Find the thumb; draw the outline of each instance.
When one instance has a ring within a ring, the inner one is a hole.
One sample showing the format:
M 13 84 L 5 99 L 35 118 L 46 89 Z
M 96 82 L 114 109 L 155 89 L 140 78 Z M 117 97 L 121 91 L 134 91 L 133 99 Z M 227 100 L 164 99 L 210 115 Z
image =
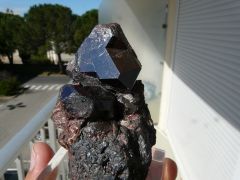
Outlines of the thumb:
M 171 159 L 169 158 L 165 158 L 163 165 L 163 169 L 162 180 L 175 180 L 177 176 L 177 166 L 175 162 Z
M 32 149 L 31 156 L 31 160 L 29 172 L 27 173 L 26 178 L 25 180 L 33 180 L 40 179 L 40 178 L 38 178 L 41 172 L 46 168 L 48 163 L 53 156 L 54 154 L 53 150 L 50 147 L 50 146 L 45 143 L 41 142 L 39 142 L 34 144 Z M 56 179 L 56 175 L 57 175 L 56 171 L 54 171 L 49 174 L 45 176 L 47 177 L 41 178 L 41 179 Z

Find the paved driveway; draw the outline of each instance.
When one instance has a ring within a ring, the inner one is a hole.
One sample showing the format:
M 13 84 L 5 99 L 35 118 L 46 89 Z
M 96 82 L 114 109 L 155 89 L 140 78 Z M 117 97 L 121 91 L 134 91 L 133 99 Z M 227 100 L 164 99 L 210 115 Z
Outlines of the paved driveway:
M 57 94 L 60 87 L 69 81 L 69 78 L 65 76 L 51 76 L 47 77 L 37 77 L 26 83 L 22 86 L 29 87 L 24 93 L 13 99 L 7 102 L 0 105 L 0 150 L 6 142 L 11 138 L 40 110 L 53 96 Z

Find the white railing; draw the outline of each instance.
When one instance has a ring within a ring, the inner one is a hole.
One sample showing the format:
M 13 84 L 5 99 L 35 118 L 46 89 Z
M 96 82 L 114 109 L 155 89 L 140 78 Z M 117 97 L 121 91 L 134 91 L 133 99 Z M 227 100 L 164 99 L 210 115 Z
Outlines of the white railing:
M 23 148 L 26 144 L 30 144 L 29 148 L 31 148 L 32 144 L 37 133 L 39 133 L 41 141 L 47 142 L 52 148 L 56 153 L 57 149 L 56 139 L 57 133 L 54 127 L 53 123 L 49 118 L 51 112 L 56 104 L 57 96 L 54 96 L 28 123 L 18 132 L 17 132 L 13 138 L 4 145 L 0 152 L 0 180 L 4 178 L 4 174 L 9 167 L 10 163 L 15 161 L 18 178 L 19 180 L 23 180 L 25 175 L 23 172 L 27 170 L 24 167 L 24 163 L 28 163 L 29 166 L 29 161 L 24 161 L 21 154 Z M 62 180 L 67 179 L 67 175 L 66 170 L 67 172 L 66 159 L 64 163 L 60 163 L 58 172 L 59 174 L 57 179 Z M 48 139 L 46 136 L 46 132 L 48 132 Z M 47 126 L 44 125 L 47 123 Z

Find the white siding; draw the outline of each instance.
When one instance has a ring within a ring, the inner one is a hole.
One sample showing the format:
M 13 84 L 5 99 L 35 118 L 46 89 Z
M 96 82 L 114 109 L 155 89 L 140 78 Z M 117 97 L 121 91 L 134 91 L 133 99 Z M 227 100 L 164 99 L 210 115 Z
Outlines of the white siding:
M 175 54 L 173 69 L 172 89 L 167 124 L 168 134 L 180 168 L 183 174 L 183 179 L 196 180 L 228 180 L 240 178 L 240 0 L 200 0 L 179 0 L 178 21 L 177 28 Z

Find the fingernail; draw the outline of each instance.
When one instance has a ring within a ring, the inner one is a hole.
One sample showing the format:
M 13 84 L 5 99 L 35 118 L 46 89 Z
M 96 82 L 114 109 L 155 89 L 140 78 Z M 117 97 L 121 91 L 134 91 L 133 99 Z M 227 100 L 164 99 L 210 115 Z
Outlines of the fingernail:
M 36 159 L 37 155 L 34 149 L 34 145 L 33 145 L 31 153 L 30 167 L 29 171 L 33 170 L 35 166 L 36 162 Z

